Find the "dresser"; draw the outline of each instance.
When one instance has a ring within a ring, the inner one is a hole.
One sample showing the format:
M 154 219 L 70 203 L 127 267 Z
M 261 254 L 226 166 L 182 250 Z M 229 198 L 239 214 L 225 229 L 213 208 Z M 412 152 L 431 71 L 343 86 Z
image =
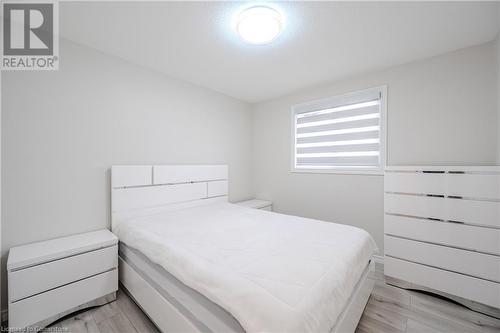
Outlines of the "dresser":
M 10 248 L 7 265 L 8 275 L 8 305 L 9 325 L 10 329 L 27 329 L 36 332 L 59 318 L 77 310 L 92 306 L 101 305 L 116 299 L 116 292 L 118 288 L 117 237 L 108 230 L 96 231 Z
M 433 292 L 452 299 L 473 309 L 498 317 L 500 305 L 500 167 L 471 167 L 451 166 L 447 167 L 425 166 L 402 166 L 386 168 L 384 180 L 384 235 L 384 247 L 385 251 L 384 268 L 387 282 L 397 286 Z

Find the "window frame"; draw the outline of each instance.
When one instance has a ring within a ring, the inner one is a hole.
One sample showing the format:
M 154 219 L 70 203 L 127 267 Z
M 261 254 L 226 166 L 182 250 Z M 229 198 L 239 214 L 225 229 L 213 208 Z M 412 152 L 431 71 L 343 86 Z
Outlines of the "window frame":
M 383 175 L 385 166 L 387 165 L 387 86 L 384 85 L 351 92 L 326 98 L 303 103 L 292 106 L 291 111 L 291 172 L 296 173 L 340 174 L 363 175 Z M 359 168 L 352 166 L 346 167 L 342 166 L 326 168 L 301 168 L 296 166 L 296 122 L 295 118 L 296 114 L 315 111 L 328 108 L 342 103 L 342 101 L 346 104 L 359 98 L 359 96 L 376 93 L 380 93 L 380 166 L 371 168 Z

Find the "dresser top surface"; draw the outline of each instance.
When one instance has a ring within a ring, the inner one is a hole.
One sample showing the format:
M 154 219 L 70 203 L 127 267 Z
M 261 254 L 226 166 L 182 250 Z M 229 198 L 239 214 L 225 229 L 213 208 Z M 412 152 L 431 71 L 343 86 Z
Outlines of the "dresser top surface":
M 109 246 L 114 245 L 118 243 L 118 238 L 106 228 L 101 230 L 84 233 L 33 243 L 11 248 L 9 251 L 7 266 L 8 271 L 20 269 L 34 265 L 71 256 Z

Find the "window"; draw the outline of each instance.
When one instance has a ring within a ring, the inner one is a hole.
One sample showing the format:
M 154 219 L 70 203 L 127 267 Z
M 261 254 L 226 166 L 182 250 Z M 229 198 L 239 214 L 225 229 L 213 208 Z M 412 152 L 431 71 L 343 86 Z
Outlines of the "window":
M 382 174 L 385 163 L 385 138 L 386 122 L 385 111 L 386 87 L 379 87 L 294 106 L 292 110 L 292 132 L 293 136 L 292 153 L 292 171 L 303 172 Z

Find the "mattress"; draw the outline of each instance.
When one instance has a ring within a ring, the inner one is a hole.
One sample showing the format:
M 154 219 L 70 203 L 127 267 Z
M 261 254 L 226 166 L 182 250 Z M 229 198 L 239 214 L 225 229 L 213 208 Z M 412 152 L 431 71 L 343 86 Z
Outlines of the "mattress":
M 162 267 L 180 282 L 205 297 L 228 313 L 248 332 L 327 332 L 333 327 L 376 248 L 374 241 L 365 231 L 354 227 L 251 209 L 227 203 L 216 204 L 176 210 L 120 222 L 115 230 L 122 243 L 141 252 L 152 262 Z
M 188 287 L 159 265 L 151 261 L 144 254 L 120 242 L 119 247 L 119 254 L 122 259 L 135 270 L 138 274 L 152 286 L 195 326 L 201 332 L 205 332 L 210 333 L 215 332 L 240 333 L 245 331 L 235 318 L 221 307 L 198 292 Z

